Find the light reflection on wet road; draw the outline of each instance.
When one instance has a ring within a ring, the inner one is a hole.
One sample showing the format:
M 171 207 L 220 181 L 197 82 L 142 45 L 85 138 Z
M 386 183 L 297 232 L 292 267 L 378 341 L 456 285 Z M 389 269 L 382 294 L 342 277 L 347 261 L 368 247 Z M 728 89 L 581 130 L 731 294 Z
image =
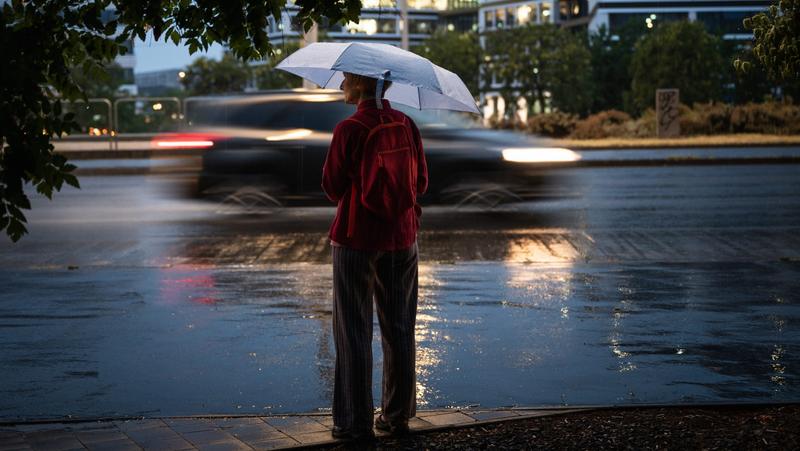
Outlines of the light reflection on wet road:
M 429 208 L 421 235 L 420 302 L 417 331 L 419 407 L 670 402 L 797 400 L 800 396 L 800 305 L 800 166 L 681 167 L 565 170 L 563 199 L 487 212 Z M 332 360 L 329 251 L 324 234 L 333 210 L 316 208 L 243 216 L 228 208 L 164 196 L 175 181 L 142 177 L 83 178 L 84 190 L 61 193 L 52 204 L 37 200 L 30 215 L 32 233 L 19 244 L 0 244 L 0 414 L 1 418 L 120 415 L 160 415 L 309 411 L 329 407 Z M 376 326 L 374 387 L 377 401 L 380 387 L 380 349 Z

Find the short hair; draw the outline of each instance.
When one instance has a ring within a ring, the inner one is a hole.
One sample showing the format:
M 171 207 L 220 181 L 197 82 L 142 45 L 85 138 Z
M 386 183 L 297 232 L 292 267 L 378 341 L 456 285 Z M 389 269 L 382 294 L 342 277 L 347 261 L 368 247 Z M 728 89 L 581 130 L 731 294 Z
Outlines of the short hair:
M 353 77 L 356 83 L 364 87 L 366 91 L 372 94 L 376 91 L 378 79 L 362 75 L 350 73 L 348 74 Z M 384 80 L 383 89 L 381 96 L 382 99 L 388 89 L 391 85 L 393 83 L 389 80 Z

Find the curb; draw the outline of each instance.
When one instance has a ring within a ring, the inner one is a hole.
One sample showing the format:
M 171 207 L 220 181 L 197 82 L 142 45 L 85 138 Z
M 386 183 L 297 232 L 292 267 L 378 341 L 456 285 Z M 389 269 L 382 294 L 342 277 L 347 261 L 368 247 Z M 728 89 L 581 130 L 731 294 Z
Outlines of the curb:
M 800 142 L 791 141 L 770 143 L 760 142 L 741 142 L 705 143 L 679 142 L 671 142 L 654 144 L 646 143 L 637 143 L 633 142 L 615 146 L 601 146 L 574 144 L 568 141 L 563 141 L 555 140 L 554 145 L 577 151 L 632 150 L 668 150 L 682 148 L 696 148 L 700 149 L 715 148 L 774 148 L 797 147 Z
M 130 159 L 147 159 L 165 157 L 192 156 L 201 156 L 205 150 L 191 149 L 170 149 L 166 150 L 158 149 L 124 149 L 120 150 L 105 150 L 101 151 L 81 150 L 59 151 L 55 152 L 71 160 L 107 160 Z
M 518 412 L 541 411 L 584 411 L 593 410 L 671 408 L 747 408 L 788 406 L 800 404 L 800 399 L 795 400 L 766 402 L 729 402 L 725 401 L 696 403 L 655 403 L 579 405 L 549 406 L 519 406 L 486 408 L 476 407 L 441 409 L 419 410 L 417 415 L 439 414 L 461 412 L 502 412 L 509 411 Z M 325 412 L 291 412 L 289 413 L 277 413 L 268 415 L 248 414 L 211 414 L 160 416 L 149 417 L 141 416 L 99 417 L 35 419 L 27 420 L 0 420 L 0 427 L 40 424 L 121 421 L 149 419 L 197 419 L 283 417 L 326 417 L 332 414 Z

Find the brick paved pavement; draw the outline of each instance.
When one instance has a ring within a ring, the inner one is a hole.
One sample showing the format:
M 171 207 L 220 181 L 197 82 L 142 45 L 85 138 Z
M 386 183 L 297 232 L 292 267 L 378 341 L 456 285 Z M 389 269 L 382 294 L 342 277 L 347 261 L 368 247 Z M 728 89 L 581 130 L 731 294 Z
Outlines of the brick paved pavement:
M 180 417 L 64 422 L 43 422 L 0 425 L 0 451 L 34 450 L 51 451 L 83 450 L 104 451 L 150 450 L 169 451 L 192 450 L 214 451 L 231 450 L 265 450 L 294 448 L 338 442 L 331 437 L 332 419 L 330 415 L 310 414 L 309 415 Z M 410 423 L 411 431 L 415 433 L 539 416 L 569 413 L 585 409 L 556 408 L 552 409 L 442 410 L 421 411 Z

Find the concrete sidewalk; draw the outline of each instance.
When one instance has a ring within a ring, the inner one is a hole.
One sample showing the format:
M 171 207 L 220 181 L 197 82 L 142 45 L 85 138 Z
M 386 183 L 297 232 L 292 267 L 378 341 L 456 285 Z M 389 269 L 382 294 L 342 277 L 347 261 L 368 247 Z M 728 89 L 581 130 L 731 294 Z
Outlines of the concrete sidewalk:
M 84 450 L 110 451 L 145 450 L 175 451 L 182 450 L 263 450 L 299 448 L 339 443 L 331 437 L 332 417 L 328 414 L 298 414 L 278 416 L 207 416 L 87 420 L 55 422 L 0 423 L 0 451 L 33 450 L 51 451 Z M 456 409 L 419 411 L 409 424 L 412 434 L 536 417 L 567 414 L 592 409 L 582 408 L 527 408 L 464 410 Z

